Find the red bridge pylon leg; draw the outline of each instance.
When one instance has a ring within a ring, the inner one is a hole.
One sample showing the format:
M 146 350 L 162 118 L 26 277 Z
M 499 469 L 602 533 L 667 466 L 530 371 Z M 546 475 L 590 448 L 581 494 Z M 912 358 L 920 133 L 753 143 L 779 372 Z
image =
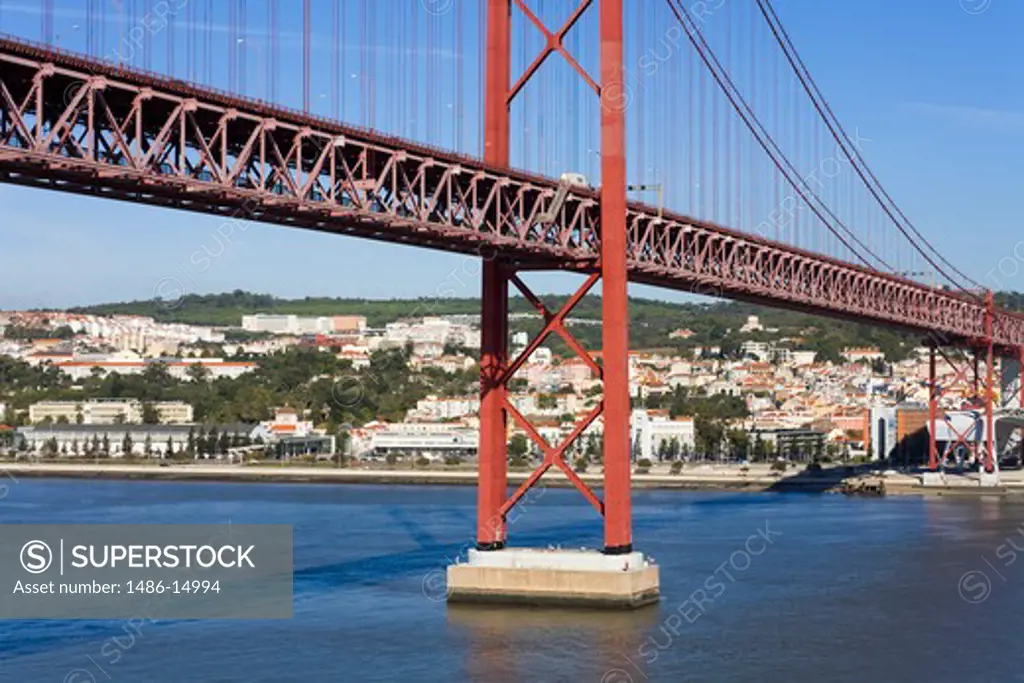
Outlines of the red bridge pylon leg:
M 507 360 L 508 338 L 508 269 L 503 263 L 485 256 L 482 273 L 481 349 L 481 392 L 478 491 L 477 547 L 483 551 L 504 548 L 506 537 L 505 518 L 499 511 L 507 495 L 507 454 L 505 401 L 506 387 L 503 377 Z M 508 96 L 510 79 L 511 39 L 510 0 L 488 0 L 487 53 L 485 107 L 485 161 L 496 165 L 507 166 L 509 162 L 509 119 Z
M 1024 410 L 1024 345 L 1017 348 L 1018 372 L 1018 409 Z M 1024 462 L 1024 428 L 1022 428 L 1020 437 L 1018 457 Z
M 995 439 L 994 416 L 995 386 L 994 359 L 994 299 L 990 290 L 985 293 L 985 332 L 986 354 L 986 385 L 983 394 L 984 398 L 986 437 L 984 467 L 987 472 L 993 472 L 995 467 Z
M 937 424 L 938 401 L 939 397 L 936 375 L 936 348 L 933 346 L 929 346 L 929 380 L 928 384 L 929 392 L 929 458 L 928 462 L 929 470 L 936 471 L 938 465 L 937 436 L 936 432 Z
M 605 552 L 610 554 L 627 553 L 632 551 L 631 523 L 629 418 L 630 407 L 628 352 L 629 344 L 626 201 L 627 193 L 626 166 L 625 113 L 628 103 L 623 67 L 623 0 L 600 0 L 601 142 L 602 159 L 601 220 L 602 315 L 603 319 L 602 352 L 605 406 L 604 428 Z
M 506 538 L 505 517 L 499 510 L 507 494 L 507 429 L 505 409 L 507 388 L 504 380 L 508 342 L 508 281 L 506 267 L 499 262 L 491 261 L 484 264 L 481 328 L 481 383 L 480 438 L 478 454 L 478 520 L 477 547 L 482 550 L 496 550 L 504 547 Z

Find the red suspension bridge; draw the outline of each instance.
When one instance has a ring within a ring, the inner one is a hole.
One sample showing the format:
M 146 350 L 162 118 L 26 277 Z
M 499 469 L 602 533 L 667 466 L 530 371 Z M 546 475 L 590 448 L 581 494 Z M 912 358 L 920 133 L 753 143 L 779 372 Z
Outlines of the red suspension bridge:
M 942 387 L 936 380 L 934 355 L 956 349 L 957 380 L 971 384 L 988 426 L 988 443 L 970 442 L 989 470 L 993 465 L 992 421 L 997 358 L 1021 360 L 1024 319 L 1004 310 L 925 239 L 866 165 L 858 138 L 840 124 L 768 0 L 636 3 L 626 15 L 622 0 L 566 2 L 415 0 L 288 3 L 284 13 L 277 0 L 43 1 L 39 15 L 28 17 L 0 4 L 0 119 L 0 181 L 480 256 L 483 260 L 479 505 L 477 543 L 482 550 L 504 547 L 506 513 L 551 466 L 562 470 L 604 516 L 606 553 L 631 551 L 627 282 L 638 283 L 801 310 L 916 333 L 932 348 L 931 467 L 940 458 L 934 436 Z M 505 387 L 531 353 L 551 334 L 560 336 L 604 382 L 604 398 L 561 444 L 549 444 L 509 402 Z M 562 459 L 569 445 L 600 415 L 604 423 L 604 490 L 599 498 Z M 602 289 L 603 345 L 600 362 L 568 333 L 564 317 L 600 280 Z M 546 318 L 544 329 L 518 358 L 508 355 L 508 286 L 519 289 Z M 541 467 L 509 498 L 506 439 L 509 418 L 526 431 L 545 453 Z M 585 282 L 559 309 L 551 310 L 526 286 L 521 274 L 540 269 L 579 272 Z M 637 200 L 652 187 L 665 197 L 657 206 Z

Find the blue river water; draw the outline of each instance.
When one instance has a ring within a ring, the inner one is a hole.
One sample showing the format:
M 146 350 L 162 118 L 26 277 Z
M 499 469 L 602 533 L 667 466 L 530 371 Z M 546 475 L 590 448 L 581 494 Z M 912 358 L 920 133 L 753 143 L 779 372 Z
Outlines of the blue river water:
M 13 484 L 0 504 L 0 523 L 280 523 L 294 525 L 294 619 L 275 621 L 186 620 L 145 623 L 133 634 L 123 621 L 0 621 L 0 681 L 90 683 L 95 682 L 460 681 L 601 681 L 611 683 L 658 681 L 753 681 L 787 683 L 830 681 L 1024 682 L 1024 564 L 1014 547 L 1024 548 L 1024 505 L 991 499 L 854 498 L 792 494 L 635 492 L 635 544 L 660 563 L 663 598 L 659 606 L 633 612 L 448 607 L 439 578 L 448 562 L 472 542 L 476 495 L 472 488 L 32 480 Z M 509 530 L 513 545 L 598 547 L 602 526 L 595 512 L 572 490 L 540 490 L 528 500 Z M 116 659 L 106 645 L 117 637 Z

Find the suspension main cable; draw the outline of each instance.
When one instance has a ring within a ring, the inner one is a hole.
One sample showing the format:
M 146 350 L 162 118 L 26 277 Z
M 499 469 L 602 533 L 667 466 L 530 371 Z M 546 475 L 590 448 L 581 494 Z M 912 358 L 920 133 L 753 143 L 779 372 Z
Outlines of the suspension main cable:
M 687 9 L 677 0 L 666 0 L 672 12 L 686 32 L 688 38 L 737 113 L 775 166 L 810 209 L 835 236 L 846 249 L 869 268 L 875 267 L 865 253 L 888 270 L 893 269 L 857 237 L 811 188 L 758 118 L 716 56 Z M 836 229 L 836 225 L 846 234 L 846 238 Z M 864 253 L 854 247 L 851 241 L 861 248 Z
M 865 186 L 914 249 L 919 252 L 932 267 L 952 284 L 962 290 L 976 296 L 976 293 L 965 287 L 935 262 L 922 248 L 922 244 L 939 260 L 964 280 L 977 288 L 982 288 L 977 282 L 965 274 L 941 254 L 913 224 L 889 194 L 865 161 L 858 148 L 834 113 L 798 52 L 776 12 L 770 0 L 756 0 L 760 10 L 792 68 L 832 136 L 850 161 Z M 920 240 L 920 244 L 907 233 L 908 228 Z

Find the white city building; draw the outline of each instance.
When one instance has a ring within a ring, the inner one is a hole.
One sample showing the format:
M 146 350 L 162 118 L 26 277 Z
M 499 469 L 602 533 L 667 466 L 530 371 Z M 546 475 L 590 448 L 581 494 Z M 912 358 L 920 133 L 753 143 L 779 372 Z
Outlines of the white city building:
M 64 422 L 71 424 L 106 425 L 121 423 L 136 424 L 143 422 L 143 403 L 135 399 L 92 399 L 85 401 L 41 401 L 29 406 L 29 419 L 34 425 L 48 420 L 53 423 Z M 194 418 L 193 406 L 183 402 L 169 401 L 167 402 L 154 402 L 152 405 L 161 424 L 174 424 L 191 423 Z
M 141 352 L 158 347 L 164 348 L 200 342 L 211 343 L 222 343 L 225 338 L 223 333 L 213 328 L 175 323 L 158 323 L 152 318 L 141 316 L 112 316 L 108 317 L 85 315 L 58 314 L 50 319 L 52 325 L 65 324 L 76 333 L 100 340 L 120 350 L 129 350 Z
M 418 401 L 416 408 L 408 411 L 406 419 L 412 421 L 433 422 L 456 419 L 462 417 L 475 414 L 479 411 L 480 405 L 479 395 L 457 398 L 441 398 L 432 395 Z
M 793 350 L 789 352 L 787 362 L 788 362 L 795 366 L 802 367 L 813 365 L 815 363 L 817 352 L 808 350 Z
M 740 329 L 741 334 L 765 330 L 763 326 L 760 322 L 758 316 L 752 315 L 747 317 L 747 321 Z
M 694 421 L 692 417 L 671 418 L 665 411 L 651 411 L 643 409 L 637 409 L 632 412 L 631 427 L 631 439 L 638 451 L 638 457 L 654 460 L 662 442 L 670 442 L 673 438 L 677 440 L 682 450 L 692 450 L 695 444 L 695 432 Z
M 847 348 L 840 354 L 844 359 L 851 363 L 862 362 L 872 362 L 878 360 L 884 360 L 885 354 L 875 347 L 864 347 L 862 348 Z
M 257 314 L 242 316 L 242 327 L 245 331 L 298 335 L 344 333 L 363 333 L 366 329 L 366 318 L 362 316 L 330 316 L 308 317 L 293 315 Z
M 126 456 L 125 447 L 130 443 L 132 455 L 145 455 L 148 447 L 150 457 L 164 457 L 187 450 L 190 432 L 194 437 L 197 432 L 194 425 L 99 425 L 53 424 L 21 427 L 18 431 L 30 451 L 38 453 L 44 450 L 47 444 L 56 445 L 56 454 L 69 457 L 85 456 L 95 449 L 97 443 L 110 450 L 104 454 L 117 458 Z
M 259 314 L 242 317 L 242 326 L 244 330 L 252 332 L 264 332 L 278 334 L 305 334 L 328 333 L 333 332 L 333 323 L 330 317 L 302 317 L 294 315 L 274 315 Z
M 63 359 L 49 362 L 76 381 L 88 379 L 95 370 L 105 377 L 108 373 L 140 375 L 154 362 L 162 362 L 167 368 L 168 374 L 175 378 L 187 381 L 191 379 L 190 369 L 197 364 L 203 367 L 209 379 L 227 378 L 235 379 L 256 369 L 257 363 L 240 361 L 228 361 L 218 358 L 168 359 L 144 360 L 140 359 L 124 360 L 111 360 L 105 356 L 91 357 L 79 356 L 72 360 Z
M 373 434 L 371 444 L 372 452 L 376 455 L 386 455 L 390 453 L 438 458 L 450 455 L 465 457 L 476 456 L 479 434 L 477 429 L 468 429 L 448 424 L 414 423 L 400 423 L 391 425 Z
M 262 422 L 249 433 L 252 439 L 261 441 L 271 447 L 270 452 L 281 458 L 306 454 L 322 454 L 329 455 L 335 453 L 336 445 L 336 438 L 322 429 L 317 429 L 312 421 L 302 420 L 295 409 L 288 407 L 275 408 L 275 416 L 273 420 Z
M 402 321 L 386 324 L 382 341 L 387 346 L 403 346 L 410 343 L 418 347 L 430 343 L 436 344 L 442 347 L 447 344 L 459 345 L 469 348 L 480 348 L 480 331 L 462 323 L 456 323 L 444 318 L 436 317 L 427 317 L 417 322 Z
M 765 362 L 770 361 L 772 354 L 772 345 L 766 342 L 745 341 L 741 345 L 740 350 L 743 355 L 753 357 L 760 361 Z

